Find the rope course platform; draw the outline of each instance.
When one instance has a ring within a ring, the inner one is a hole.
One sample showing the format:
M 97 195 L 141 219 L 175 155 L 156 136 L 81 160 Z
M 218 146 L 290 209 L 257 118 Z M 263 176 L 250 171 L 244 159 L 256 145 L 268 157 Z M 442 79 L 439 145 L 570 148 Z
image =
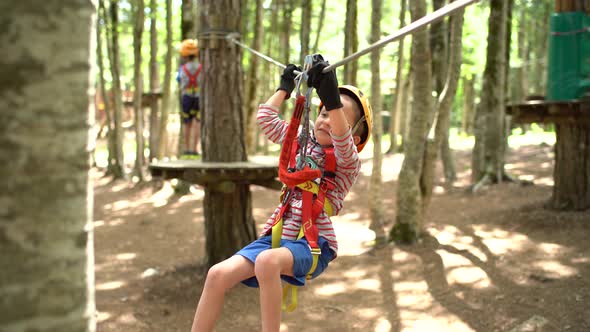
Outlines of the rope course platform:
M 221 192 L 233 192 L 237 184 L 253 184 L 276 190 L 280 190 L 283 184 L 276 179 L 278 175 L 278 159 L 275 157 L 255 156 L 244 162 L 204 162 L 200 160 L 183 160 L 157 161 L 150 164 L 149 167 L 152 176 L 167 179 L 180 179 L 192 183 L 208 187 L 209 189 Z
M 513 103 L 506 106 L 506 113 L 513 116 L 513 121 L 517 123 L 545 123 L 568 124 L 581 124 L 590 125 L 590 99 L 585 99 L 581 100 L 561 101 L 532 100 L 521 103 Z

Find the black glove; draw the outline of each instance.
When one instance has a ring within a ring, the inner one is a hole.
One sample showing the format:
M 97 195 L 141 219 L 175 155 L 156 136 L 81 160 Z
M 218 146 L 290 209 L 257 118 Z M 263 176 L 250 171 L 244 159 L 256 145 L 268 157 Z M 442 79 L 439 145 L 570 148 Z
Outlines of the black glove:
M 330 65 L 320 57 L 316 60 L 307 73 L 308 77 L 307 85 L 316 88 L 317 93 L 325 107 L 327 111 L 343 107 L 340 97 L 340 93 L 338 87 L 338 81 L 334 69 L 326 73 L 322 73 L 323 69 Z
M 300 72 L 303 70 L 299 67 L 293 64 L 288 64 L 282 73 L 279 87 L 276 91 L 282 90 L 287 92 L 285 99 L 289 99 L 292 92 L 295 87 L 294 79 L 298 76 L 293 72 L 296 70 Z

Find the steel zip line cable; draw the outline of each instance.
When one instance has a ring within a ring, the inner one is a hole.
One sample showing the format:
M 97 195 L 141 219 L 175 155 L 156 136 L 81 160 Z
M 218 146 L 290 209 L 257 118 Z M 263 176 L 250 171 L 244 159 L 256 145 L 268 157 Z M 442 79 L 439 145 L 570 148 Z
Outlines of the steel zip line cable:
M 480 1 L 481 0 L 457 0 L 405 26 L 395 33 L 383 38 L 364 49 L 346 57 L 339 61 L 326 67 L 323 72 L 327 72 L 354 60 L 376 49 L 383 47 L 387 44 L 397 40 L 413 32 L 422 28 L 427 25 L 442 19 L 445 17 L 470 5 Z M 285 69 L 287 66 L 259 52 L 236 40 L 239 34 L 235 33 L 229 33 L 224 37 L 228 40 L 244 48 L 266 60 Z M 300 74 L 300 71 L 294 71 L 295 74 Z

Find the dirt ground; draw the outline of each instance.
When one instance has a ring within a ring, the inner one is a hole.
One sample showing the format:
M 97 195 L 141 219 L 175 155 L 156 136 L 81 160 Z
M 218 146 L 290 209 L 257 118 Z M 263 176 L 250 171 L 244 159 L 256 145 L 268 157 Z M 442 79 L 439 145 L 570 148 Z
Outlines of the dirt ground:
M 513 149 L 508 155 L 507 170 L 516 177 L 534 182 L 534 185 L 506 183 L 489 187 L 475 194 L 467 193 L 469 153 L 461 151 L 456 153 L 459 180 L 450 188 L 438 185 L 427 215 L 427 236 L 416 246 L 389 245 L 376 250 L 370 246 L 375 234 L 368 229 L 367 190 L 372 165 L 370 160 L 364 160 L 362 175 L 348 197 L 341 215 L 333 218 L 340 245 L 339 256 L 324 274 L 299 292 L 300 306 L 295 312 L 283 315 L 282 331 L 529 331 L 590 331 L 590 212 L 555 212 L 543 207 L 552 190 L 553 152 L 549 145 L 535 145 Z M 159 188 L 151 184 L 137 186 L 126 182 L 112 182 L 95 170 L 95 223 L 96 297 L 99 332 L 188 331 L 207 271 L 203 268 L 204 249 L 203 190 L 195 185 L 190 195 L 175 197 L 170 182 Z M 259 331 L 258 291 L 240 285 L 227 294 L 224 311 L 215 331 Z M 396 183 L 402 155 L 386 157 L 383 165 L 384 201 L 389 230 L 395 217 Z M 254 215 L 260 228 L 275 206 L 279 193 L 252 185 Z

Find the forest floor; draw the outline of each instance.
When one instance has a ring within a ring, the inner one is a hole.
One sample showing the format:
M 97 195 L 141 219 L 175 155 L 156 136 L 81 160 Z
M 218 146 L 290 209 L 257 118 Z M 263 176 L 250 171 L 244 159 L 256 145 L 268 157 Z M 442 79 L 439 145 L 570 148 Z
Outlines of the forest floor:
M 299 292 L 299 307 L 295 312 L 283 315 L 282 331 L 590 331 L 590 212 L 561 212 L 544 209 L 544 204 L 552 193 L 553 148 L 545 144 L 514 147 L 507 155 L 507 170 L 517 178 L 532 181 L 534 185 L 507 183 L 491 186 L 475 194 L 468 193 L 470 154 L 466 151 L 455 151 L 459 181 L 446 188 L 440 179 L 426 216 L 426 236 L 415 246 L 388 245 L 378 249 L 370 247 L 375 234 L 368 229 L 367 189 L 372 167 L 370 158 L 364 161 L 361 176 L 348 196 L 341 215 L 333 218 L 340 245 L 339 255 L 326 272 Z M 97 317 L 99 332 L 189 331 L 206 272 L 203 266 L 204 250 L 203 189 L 193 185 L 190 195 L 176 196 L 169 181 L 158 187 L 152 183 L 137 185 L 124 181 L 113 182 L 96 169 L 94 173 L 95 203 L 94 207 Z M 216 331 L 260 331 L 258 290 L 239 285 L 229 292 Z M 384 203 L 388 232 L 395 217 L 397 176 L 403 156 L 387 156 L 383 162 Z M 252 185 L 254 215 L 259 229 L 277 204 L 278 192 Z

